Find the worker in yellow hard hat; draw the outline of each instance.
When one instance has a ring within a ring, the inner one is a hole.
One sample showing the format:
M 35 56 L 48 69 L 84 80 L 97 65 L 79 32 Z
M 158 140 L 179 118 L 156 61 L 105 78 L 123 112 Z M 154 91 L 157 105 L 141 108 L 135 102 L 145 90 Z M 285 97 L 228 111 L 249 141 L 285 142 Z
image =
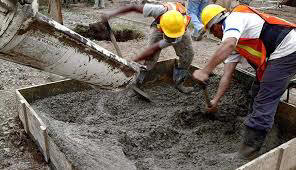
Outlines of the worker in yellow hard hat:
M 187 93 L 193 91 L 193 87 L 185 87 L 183 84 L 184 81 L 189 74 L 188 69 L 193 59 L 194 53 L 190 36 L 187 33 L 187 27 L 190 21 L 190 17 L 186 13 L 186 9 L 183 4 L 176 2 L 178 3 L 151 4 L 139 5 L 131 5 L 122 7 L 110 12 L 106 13 L 105 12 L 102 18 L 104 22 L 115 16 L 121 14 L 132 12 L 142 13 L 146 17 L 154 17 L 154 20 L 151 25 L 152 30 L 149 39 L 149 47 L 145 50 L 139 55 L 133 58 L 133 61 L 139 62 L 137 61 L 145 60 L 144 64 L 148 67 L 147 71 L 151 70 L 157 61 L 160 55 L 161 49 L 171 46 L 175 49 L 176 54 L 179 58 L 179 62 L 175 68 L 173 77 L 176 85 L 176 88 L 182 92 Z M 138 78 L 137 84 L 141 84 L 143 81 L 147 72 L 142 70 Z
M 213 4 L 205 7 L 201 16 L 206 29 L 215 36 L 223 40 L 220 46 L 209 60 L 205 67 L 202 69 L 194 71 L 193 78 L 198 82 L 204 84 L 208 81 L 209 75 L 220 63 L 224 62 L 224 73 L 222 77 L 216 94 L 211 101 L 212 107 L 208 108 L 209 112 L 217 111 L 219 102 L 222 97 L 230 85 L 231 80 L 237 64 L 245 60 L 256 70 L 256 78 L 251 88 L 250 93 L 252 99 L 245 123 L 245 132 L 241 146 L 237 153 L 223 155 L 232 157 L 237 156 L 250 159 L 254 158 L 258 153 L 265 140 L 267 134 L 273 124 L 274 118 L 280 98 L 288 86 L 290 80 L 296 73 L 296 24 L 291 23 L 284 20 L 258 11 L 246 5 L 237 5 L 231 12 L 227 12 L 225 8 Z

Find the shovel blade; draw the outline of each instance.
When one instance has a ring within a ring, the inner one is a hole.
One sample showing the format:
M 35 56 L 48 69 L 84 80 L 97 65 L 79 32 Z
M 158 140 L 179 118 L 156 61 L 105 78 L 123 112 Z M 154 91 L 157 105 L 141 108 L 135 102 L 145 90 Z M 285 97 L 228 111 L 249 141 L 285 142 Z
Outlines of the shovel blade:
M 144 99 L 149 102 L 153 102 L 149 95 L 137 87 L 136 86 L 132 86 L 132 89 Z

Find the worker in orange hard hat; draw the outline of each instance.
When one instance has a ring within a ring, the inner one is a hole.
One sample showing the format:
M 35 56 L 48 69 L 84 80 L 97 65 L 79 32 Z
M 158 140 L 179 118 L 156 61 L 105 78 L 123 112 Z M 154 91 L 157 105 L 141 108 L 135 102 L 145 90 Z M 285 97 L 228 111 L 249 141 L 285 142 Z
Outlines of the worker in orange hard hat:
M 209 75 L 220 63 L 224 62 L 224 73 L 221 79 L 216 95 L 211 101 L 212 107 L 208 111 L 216 111 L 220 100 L 229 87 L 235 68 L 240 61 L 246 59 L 251 66 L 256 70 L 256 79 L 251 87 L 250 94 L 253 100 L 250 105 L 248 116 L 245 122 L 245 133 L 241 147 L 234 155 L 251 159 L 257 154 L 265 140 L 268 130 L 272 127 L 276 110 L 282 95 L 285 91 L 288 85 L 290 80 L 296 72 L 296 25 L 286 21 L 260 12 L 246 5 L 237 5 L 231 12 L 227 12 L 226 9 L 218 5 L 207 5 L 202 12 L 202 21 L 206 29 L 215 36 L 221 39 L 222 43 L 210 59 L 204 68 L 193 72 L 193 77 L 197 82 L 205 84 L 209 80 Z
M 173 76 L 177 89 L 184 93 L 188 93 L 194 90 L 192 87 L 185 87 L 183 84 L 184 81 L 189 75 L 188 69 L 193 59 L 194 53 L 190 36 L 187 33 L 187 27 L 190 22 L 190 17 L 186 13 L 186 8 L 181 4 L 183 3 L 175 3 L 153 4 L 137 5 L 133 5 L 125 6 L 110 12 L 103 15 L 102 19 L 106 21 L 115 16 L 121 14 L 132 12 L 142 13 L 146 17 L 153 17 L 155 18 L 151 25 L 152 30 L 149 39 L 149 47 L 145 50 L 140 55 L 133 58 L 133 61 L 139 62 L 137 61 L 145 60 L 145 64 L 150 71 L 157 61 L 160 55 L 161 49 L 171 46 L 175 49 L 176 54 L 179 58 L 179 64 L 175 67 Z M 138 78 L 137 84 L 141 84 L 143 81 L 147 72 L 142 70 Z

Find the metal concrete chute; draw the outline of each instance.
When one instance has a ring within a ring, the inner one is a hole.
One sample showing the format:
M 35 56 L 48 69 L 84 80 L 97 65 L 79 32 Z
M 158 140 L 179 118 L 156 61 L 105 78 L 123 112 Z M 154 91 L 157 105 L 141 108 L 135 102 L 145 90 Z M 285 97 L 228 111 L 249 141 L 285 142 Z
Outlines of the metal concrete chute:
M 130 62 L 112 53 L 64 26 L 43 15 L 38 12 L 38 2 L 35 0 L 31 3 L 27 3 L 15 5 L 14 10 L 8 9 L 6 14 L 0 13 L 2 20 L 6 22 L 6 26 L 1 24 L 0 45 L 0 52 L 4 54 L 0 58 L 24 65 L 32 67 L 73 79 L 86 82 L 100 87 L 106 89 L 122 89 L 133 83 L 138 75 L 141 65 L 134 62 Z

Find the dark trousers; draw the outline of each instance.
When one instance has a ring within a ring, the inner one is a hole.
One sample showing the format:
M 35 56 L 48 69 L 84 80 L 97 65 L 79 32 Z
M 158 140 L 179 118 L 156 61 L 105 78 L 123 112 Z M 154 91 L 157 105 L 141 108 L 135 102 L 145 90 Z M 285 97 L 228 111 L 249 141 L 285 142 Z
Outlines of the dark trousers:
M 295 52 L 287 56 L 277 59 L 272 60 L 267 62 L 267 67 L 264 73 L 263 78 L 260 82 L 254 82 L 251 89 L 251 94 L 253 98 L 253 102 L 252 107 L 248 115 L 248 119 L 246 120 L 245 125 L 251 128 L 259 130 L 267 130 L 271 129 L 274 121 L 274 117 L 279 103 L 282 95 L 285 91 L 291 79 L 296 73 L 296 52 Z

